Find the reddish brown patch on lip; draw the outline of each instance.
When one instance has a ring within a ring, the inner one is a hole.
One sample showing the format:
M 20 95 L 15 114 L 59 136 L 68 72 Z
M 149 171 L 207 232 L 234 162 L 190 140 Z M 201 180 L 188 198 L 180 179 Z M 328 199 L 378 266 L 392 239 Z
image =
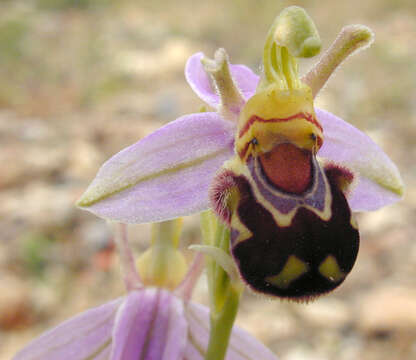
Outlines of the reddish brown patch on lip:
M 264 172 L 269 181 L 278 188 L 290 193 L 300 194 L 306 191 L 311 182 L 312 178 L 311 152 L 301 149 L 294 145 L 289 143 L 284 143 L 278 145 L 269 152 L 264 154 L 259 157 Z

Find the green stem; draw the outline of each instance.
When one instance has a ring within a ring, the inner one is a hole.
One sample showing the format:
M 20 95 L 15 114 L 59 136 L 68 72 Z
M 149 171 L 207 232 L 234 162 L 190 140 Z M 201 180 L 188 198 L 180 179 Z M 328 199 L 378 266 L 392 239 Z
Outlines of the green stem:
M 201 213 L 201 228 L 203 243 L 205 245 L 214 245 L 214 237 L 216 230 L 216 221 L 214 216 L 211 210 Z M 207 271 L 208 289 L 210 304 L 210 308 L 213 308 L 214 304 L 214 269 L 215 263 L 211 257 L 206 257 L 205 262 Z
M 208 281 L 210 300 L 211 317 L 210 328 L 210 337 L 205 360 L 223 360 L 225 356 L 228 347 L 229 339 L 238 309 L 239 301 L 242 290 L 242 288 L 239 284 L 233 283 L 228 275 L 221 266 L 211 259 L 207 259 Z M 215 246 L 229 253 L 230 230 L 224 225 L 219 222 L 212 213 L 203 213 L 201 217 L 201 226 L 204 239 L 204 244 Z
M 223 305 L 225 301 L 227 290 L 229 283 L 229 279 L 228 275 L 221 266 L 214 262 L 214 273 L 213 275 L 214 279 L 213 284 L 214 306 L 215 312 L 220 312 Z M 214 240 L 214 246 L 218 247 L 224 250 L 228 253 L 229 237 L 229 230 L 223 225 L 217 222 L 216 232 Z
M 212 313 L 211 317 L 210 336 L 207 352 L 205 356 L 205 360 L 223 360 L 225 357 L 232 329 L 238 309 L 241 291 L 230 285 L 227 292 L 227 296 L 223 305 L 221 312 L 217 313 Z

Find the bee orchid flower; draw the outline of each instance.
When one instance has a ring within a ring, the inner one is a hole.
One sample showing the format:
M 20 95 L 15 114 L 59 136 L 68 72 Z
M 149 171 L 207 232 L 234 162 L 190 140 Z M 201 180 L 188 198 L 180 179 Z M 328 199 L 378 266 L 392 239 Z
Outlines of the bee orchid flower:
M 186 64 L 185 77 L 195 93 L 215 111 L 190 114 L 179 118 L 118 153 L 106 162 L 78 202 L 79 206 L 101 217 L 125 223 L 158 222 L 212 208 L 231 230 L 230 249 L 242 279 L 255 291 L 300 301 L 310 299 L 336 288 L 351 270 L 356 259 L 359 245 L 359 235 L 353 212 L 374 210 L 399 200 L 404 189 L 398 168 L 370 137 L 335 115 L 314 107 L 314 99 L 335 69 L 352 53 L 371 44 L 373 37 L 371 30 L 361 25 L 346 26 L 316 65 L 304 77 L 298 74 L 298 58 L 315 56 L 320 50 L 320 39 L 314 24 L 302 8 L 294 6 L 282 11 L 273 24 L 266 39 L 263 56 L 263 72 L 260 78 L 244 65 L 230 65 L 226 51 L 220 48 L 212 61 L 199 52 L 191 57 Z

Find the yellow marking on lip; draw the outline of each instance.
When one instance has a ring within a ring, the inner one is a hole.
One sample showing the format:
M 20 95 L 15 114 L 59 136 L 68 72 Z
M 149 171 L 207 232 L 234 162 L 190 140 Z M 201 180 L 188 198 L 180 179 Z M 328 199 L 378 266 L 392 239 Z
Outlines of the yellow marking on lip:
M 285 289 L 289 287 L 291 283 L 309 270 L 309 266 L 303 261 L 298 258 L 294 255 L 291 255 L 288 259 L 285 265 L 281 271 L 278 275 L 266 277 L 265 281 L 280 288 Z
M 358 230 L 358 224 L 354 216 L 351 213 L 350 222 L 351 226 L 355 229 Z
M 319 267 L 319 271 L 324 277 L 333 282 L 337 282 L 344 278 L 346 274 L 342 272 L 335 257 L 332 255 L 328 255 L 325 260 L 321 263 Z

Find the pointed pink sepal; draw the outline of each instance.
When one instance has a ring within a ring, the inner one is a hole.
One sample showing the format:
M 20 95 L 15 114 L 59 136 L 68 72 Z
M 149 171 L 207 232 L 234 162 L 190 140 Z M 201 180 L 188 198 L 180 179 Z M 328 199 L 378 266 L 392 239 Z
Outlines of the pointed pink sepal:
M 208 188 L 216 172 L 233 154 L 234 128 L 230 123 L 222 119 L 218 114 L 209 112 L 186 115 L 166 125 L 134 144 L 121 151 L 108 160 L 100 169 L 96 177 L 76 205 L 103 218 L 124 223 L 138 223 L 162 221 L 198 212 L 209 208 L 208 195 Z
M 367 211 L 374 210 L 395 202 L 401 198 L 403 190 L 403 185 L 400 174 L 396 166 L 377 144 L 368 136 L 348 123 L 336 116 L 323 110 L 315 109 L 318 118 L 323 126 L 324 132 L 324 143 L 317 155 L 349 169 L 354 173 L 357 178 L 350 194 L 347 194 L 347 199 L 352 210 L 355 211 Z
M 117 300 L 89 310 L 67 321 L 48 331 L 30 343 L 26 347 L 16 354 L 13 360 L 39 360 L 37 359 L 58 360 L 69 359 L 73 360 L 92 359 L 96 360 L 101 359 L 108 359 L 111 349 L 111 341 L 112 331 L 117 311 L 122 303 L 123 299 L 117 299 Z
M 126 299 L 117 315 L 113 332 L 113 343 L 111 356 L 111 360 L 126 360 L 149 359 L 172 360 L 182 360 L 185 349 L 188 329 L 182 301 L 168 291 L 155 288 L 148 288 L 141 291 L 134 291 L 129 294 Z

